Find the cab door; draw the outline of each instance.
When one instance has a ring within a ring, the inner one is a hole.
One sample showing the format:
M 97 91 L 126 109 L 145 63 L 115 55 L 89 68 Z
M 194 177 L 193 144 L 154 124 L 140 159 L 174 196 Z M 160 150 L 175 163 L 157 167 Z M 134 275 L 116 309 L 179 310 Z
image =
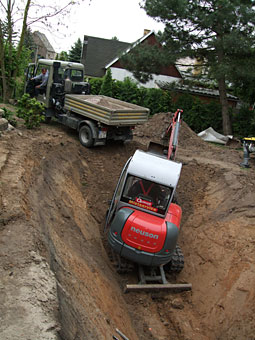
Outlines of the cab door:
M 30 63 L 26 69 L 25 74 L 25 84 L 24 93 L 27 93 L 32 94 L 30 93 L 34 90 L 34 86 L 32 84 L 31 78 L 34 77 L 35 68 L 35 64 L 33 63 Z

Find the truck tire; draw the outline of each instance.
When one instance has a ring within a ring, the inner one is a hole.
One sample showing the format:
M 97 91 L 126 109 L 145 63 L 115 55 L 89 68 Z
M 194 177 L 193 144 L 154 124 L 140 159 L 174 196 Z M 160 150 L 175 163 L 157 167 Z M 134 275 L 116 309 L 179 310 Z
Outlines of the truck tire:
M 180 273 L 184 267 L 184 257 L 180 247 L 177 245 L 174 251 L 172 256 L 171 261 L 164 266 L 164 270 L 168 273 Z
M 94 140 L 92 134 L 91 128 L 87 125 L 83 125 L 80 129 L 79 132 L 79 137 L 80 143 L 84 146 L 88 148 L 92 147 L 94 144 Z

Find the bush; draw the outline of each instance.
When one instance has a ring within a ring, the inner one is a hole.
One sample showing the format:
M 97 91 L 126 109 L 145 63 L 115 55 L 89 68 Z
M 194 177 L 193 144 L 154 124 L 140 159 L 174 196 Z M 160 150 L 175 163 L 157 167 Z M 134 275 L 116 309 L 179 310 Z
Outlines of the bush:
M 212 101 L 210 103 L 206 103 L 197 98 L 187 94 L 183 94 L 185 95 L 180 96 L 174 105 L 174 109 L 180 108 L 183 109 L 183 119 L 189 126 L 192 130 L 198 133 L 206 129 L 211 126 L 214 130 L 220 133 L 222 132 L 222 122 L 221 107 L 219 103 Z
M 3 106 L 4 114 L 1 116 L 6 119 L 9 123 L 10 124 L 15 127 L 17 126 L 17 121 L 14 117 L 14 113 L 8 109 L 4 107 Z
M 243 104 L 238 112 L 234 113 L 233 116 L 233 131 L 234 135 L 240 137 L 240 138 L 247 137 L 254 137 L 255 135 L 255 110 L 250 108 L 251 107 L 247 104 Z
M 143 106 L 148 107 L 150 110 L 152 115 L 156 113 L 164 112 L 168 112 L 172 111 L 172 105 L 171 96 L 170 92 L 164 91 L 160 89 L 151 88 L 147 88 L 146 91 L 144 98 Z
M 29 94 L 24 94 L 20 100 L 18 100 L 18 104 L 17 115 L 20 118 L 24 119 L 25 123 L 25 126 L 29 129 L 35 128 L 39 126 L 41 122 L 42 122 L 46 119 L 45 118 L 42 114 L 44 110 L 44 105 L 36 100 L 36 98 L 31 98 Z
M 91 86 L 91 94 L 94 95 L 98 95 L 100 91 L 103 81 L 103 78 L 93 78 L 89 79 L 89 82 Z
M 115 81 L 113 84 L 113 94 L 114 98 L 131 103 L 139 105 L 139 89 L 136 83 L 131 80 L 131 79 L 127 77 L 123 80 L 125 81 Z
M 113 81 L 111 71 L 112 70 L 108 69 L 105 76 L 103 78 L 102 84 L 99 93 L 100 95 L 104 95 L 107 96 L 112 97 L 112 93 Z

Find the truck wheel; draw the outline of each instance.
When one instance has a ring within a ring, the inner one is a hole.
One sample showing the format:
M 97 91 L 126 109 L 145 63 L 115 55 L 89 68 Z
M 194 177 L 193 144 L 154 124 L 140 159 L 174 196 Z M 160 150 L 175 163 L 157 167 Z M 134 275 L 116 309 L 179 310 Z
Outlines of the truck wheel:
M 81 127 L 79 131 L 79 137 L 80 143 L 84 146 L 88 148 L 92 147 L 94 144 L 94 140 L 92 134 L 92 132 L 89 126 L 85 125 Z
M 172 256 L 171 261 L 164 266 L 164 270 L 169 273 L 180 273 L 184 267 L 184 257 L 180 247 L 177 245 L 174 251 Z

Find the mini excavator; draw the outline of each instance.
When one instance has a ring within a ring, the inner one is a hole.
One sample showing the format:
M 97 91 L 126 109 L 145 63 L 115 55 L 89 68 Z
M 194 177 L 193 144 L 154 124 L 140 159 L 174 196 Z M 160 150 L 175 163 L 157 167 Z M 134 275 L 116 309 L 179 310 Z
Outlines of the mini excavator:
M 165 272 L 180 273 L 184 266 L 184 259 L 181 249 L 177 243 L 180 230 L 182 211 L 175 198 L 176 189 L 181 172 L 182 164 L 175 161 L 177 149 L 182 110 L 178 109 L 173 116 L 171 121 L 163 136 L 169 138 L 168 150 L 162 145 L 151 142 L 147 151 L 136 150 L 133 156 L 128 159 L 121 173 L 106 217 L 105 230 L 108 234 L 108 242 L 114 254 L 117 254 L 120 261 L 119 272 L 125 267 L 125 263 L 138 263 L 139 283 L 126 286 L 126 291 L 137 290 L 159 289 L 190 290 L 191 284 L 170 284 L 166 279 Z

